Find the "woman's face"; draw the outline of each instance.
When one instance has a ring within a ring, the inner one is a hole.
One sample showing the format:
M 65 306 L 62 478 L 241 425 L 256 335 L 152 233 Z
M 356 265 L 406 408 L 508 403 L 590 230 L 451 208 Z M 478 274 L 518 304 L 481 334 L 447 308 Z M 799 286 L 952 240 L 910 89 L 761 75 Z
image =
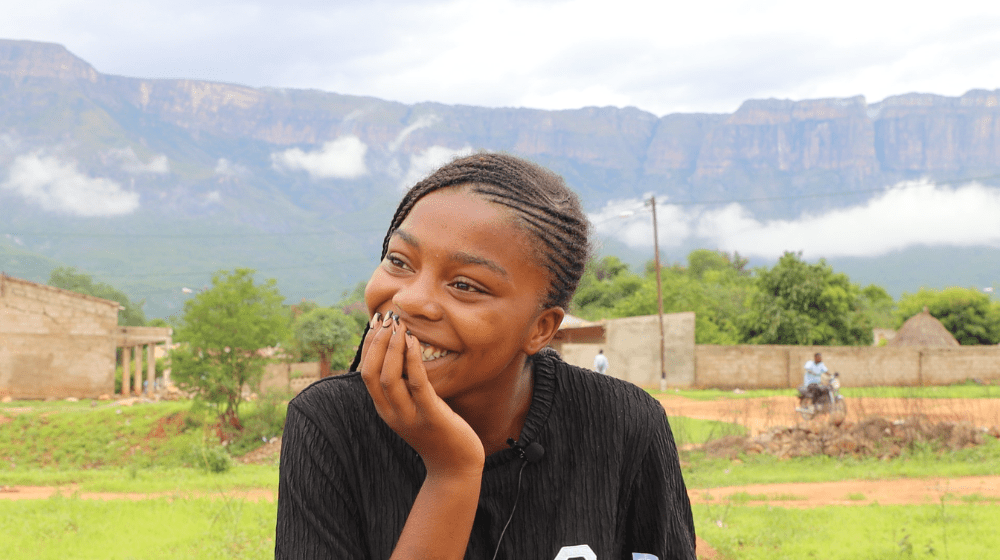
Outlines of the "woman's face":
M 489 202 L 462 186 L 435 191 L 421 198 L 390 239 L 387 255 L 373 273 L 365 293 L 369 314 L 397 312 L 421 345 L 428 377 L 439 396 L 446 400 L 468 394 L 500 390 L 521 375 L 524 355 L 536 353 L 552 338 L 562 318 L 561 308 L 542 310 L 540 306 L 549 285 L 546 271 L 533 260 L 536 253 L 524 232 L 504 207 Z

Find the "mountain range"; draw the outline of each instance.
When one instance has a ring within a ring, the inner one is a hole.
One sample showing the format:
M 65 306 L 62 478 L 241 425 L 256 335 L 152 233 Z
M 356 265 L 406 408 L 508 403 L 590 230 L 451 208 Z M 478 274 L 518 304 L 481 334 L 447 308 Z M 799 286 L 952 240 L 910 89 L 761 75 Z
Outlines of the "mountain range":
M 454 155 L 481 149 L 509 151 L 558 171 L 580 195 L 588 212 L 597 212 L 610 201 L 642 198 L 651 192 L 676 204 L 742 202 L 759 219 L 791 219 L 818 206 L 831 210 L 864 203 L 875 192 L 899 181 L 922 178 L 945 182 L 976 178 L 985 185 L 1000 185 L 1000 91 L 973 90 L 959 97 L 907 93 L 870 104 L 862 97 L 809 100 L 748 100 L 732 114 L 673 114 L 660 117 L 636 108 L 595 107 L 558 111 L 397 102 L 320 91 L 265 88 L 180 79 L 147 79 L 105 75 L 58 44 L 0 40 L 0 268 L 9 274 L 43 282 L 53 266 L 72 265 L 146 302 L 147 316 L 168 316 L 180 310 L 188 293 L 208 285 L 213 271 L 247 265 L 274 279 L 289 300 L 312 299 L 327 304 L 368 275 L 375 264 L 387 222 L 404 189 Z M 1000 278 L 1000 250 L 988 247 L 957 248 L 913 247 L 880 257 L 827 259 L 857 282 L 882 284 L 895 295 L 924 286 L 988 285 Z M 608 236 L 602 249 L 637 265 L 651 256 L 651 250 Z M 667 259 L 680 260 L 695 245 L 680 243 L 665 250 Z

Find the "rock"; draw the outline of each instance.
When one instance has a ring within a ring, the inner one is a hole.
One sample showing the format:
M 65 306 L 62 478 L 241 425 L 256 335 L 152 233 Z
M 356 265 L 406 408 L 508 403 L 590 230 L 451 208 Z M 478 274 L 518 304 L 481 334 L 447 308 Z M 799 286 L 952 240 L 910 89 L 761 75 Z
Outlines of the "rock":
M 78 402 L 79 400 L 78 398 L 74 397 L 68 397 L 64 400 L 67 402 Z
M 111 396 L 107 394 L 101 394 L 98 398 L 99 401 L 106 401 L 111 400 Z
M 5 403 L 9 403 L 13 401 L 13 398 L 9 395 L 7 395 L 1 398 L 0 401 L 0 402 Z

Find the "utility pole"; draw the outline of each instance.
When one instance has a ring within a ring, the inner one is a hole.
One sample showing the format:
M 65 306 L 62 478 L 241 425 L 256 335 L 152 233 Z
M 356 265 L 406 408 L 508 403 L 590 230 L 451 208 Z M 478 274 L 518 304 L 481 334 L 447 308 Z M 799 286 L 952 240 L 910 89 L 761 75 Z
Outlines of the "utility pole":
M 666 391 L 665 358 L 665 339 L 663 321 L 663 311 L 660 257 L 658 247 L 658 229 L 657 225 L 655 196 L 652 195 L 648 203 L 652 206 L 652 211 L 654 235 L 654 246 L 656 275 L 658 306 L 658 318 L 660 337 L 660 367 L 661 371 L 660 386 L 660 391 Z

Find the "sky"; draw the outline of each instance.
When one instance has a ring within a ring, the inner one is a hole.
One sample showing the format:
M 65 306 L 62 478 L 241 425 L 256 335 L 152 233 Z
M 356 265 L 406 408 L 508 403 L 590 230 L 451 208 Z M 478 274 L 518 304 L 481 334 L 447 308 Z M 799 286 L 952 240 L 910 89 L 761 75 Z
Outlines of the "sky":
M 659 115 L 681 112 L 734 112 L 747 98 L 809 99 L 863 95 L 871 104 L 892 95 L 919 92 L 956 96 L 972 89 L 1000 89 L 1000 2 L 844 1 L 816 3 L 797 0 L 750 1 L 548 0 L 441 1 L 427 0 L 291 0 L 283 2 L 203 0 L 39 0 L 7 4 L 0 22 L 0 37 L 60 43 L 103 73 L 146 78 L 186 78 L 281 88 L 310 88 L 412 103 L 426 101 L 494 107 L 511 106 L 558 110 L 594 106 L 632 106 Z M 662 195 L 666 245 L 696 239 L 773 258 L 785 250 L 802 249 L 806 256 L 873 256 L 916 244 L 1000 245 L 1000 191 L 977 184 L 935 185 L 917 182 L 892 185 L 862 205 L 765 223 L 740 204 L 702 208 L 673 205 Z M 138 203 L 112 184 L 82 176 L 69 162 L 47 162 L 35 155 L 9 170 L 4 186 L 38 198 L 39 203 L 57 206 L 67 200 L 98 213 L 77 196 L 81 185 L 114 201 L 115 212 L 128 213 Z M 312 151 L 294 149 L 272 156 L 274 166 L 335 177 L 365 174 L 365 146 L 343 137 Z M 611 202 L 591 214 L 600 232 L 642 247 L 650 238 L 648 219 L 641 212 L 624 219 L 617 215 L 642 203 L 637 199 Z M 115 156 L 142 172 L 169 172 L 169 161 L 138 162 L 134 153 Z M 429 154 L 413 168 L 431 168 L 447 154 Z
M 470 1 L 400 0 L 291 0 L 283 2 L 206 0 L 37 0 L 7 3 L 0 21 L 0 37 L 60 43 L 104 73 L 147 78 L 188 78 L 273 87 L 311 88 L 412 103 L 426 101 L 457 104 L 567 109 L 588 106 L 633 106 L 660 115 L 676 112 L 733 112 L 745 99 L 773 97 L 795 99 L 864 95 L 870 102 L 913 91 L 957 96 L 972 88 L 1000 88 L 1000 2 L 843 1 L 818 3 L 798 0 L 681 2 L 641 0 L 521 0 Z

